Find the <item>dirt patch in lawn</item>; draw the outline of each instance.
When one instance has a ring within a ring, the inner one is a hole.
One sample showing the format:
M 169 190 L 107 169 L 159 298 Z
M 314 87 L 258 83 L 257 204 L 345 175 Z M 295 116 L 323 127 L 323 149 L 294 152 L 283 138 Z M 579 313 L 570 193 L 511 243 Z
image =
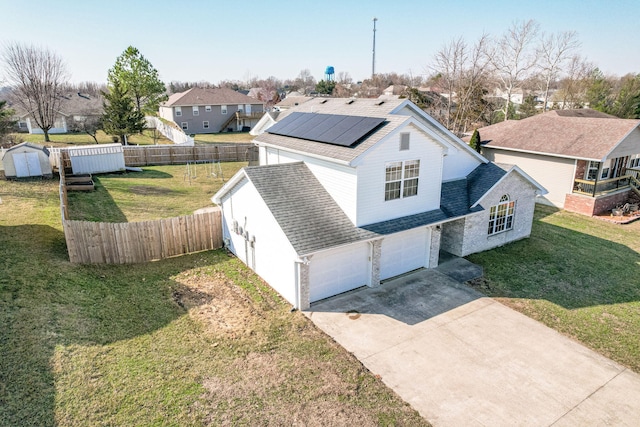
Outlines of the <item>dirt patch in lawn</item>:
M 175 281 L 185 286 L 173 291 L 173 298 L 178 305 L 188 310 L 189 315 L 202 322 L 209 333 L 216 335 L 222 335 L 232 338 L 251 334 L 256 320 L 260 318 L 258 311 L 254 308 L 250 299 L 243 293 L 241 289 L 233 286 L 223 274 L 205 275 L 198 272 L 188 272 L 180 275 Z
M 150 195 L 148 196 L 163 195 L 170 194 L 174 192 L 174 190 L 168 188 L 152 186 L 145 186 L 141 185 L 139 186 L 134 186 L 130 187 L 130 191 L 135 194 L 140 195 Z

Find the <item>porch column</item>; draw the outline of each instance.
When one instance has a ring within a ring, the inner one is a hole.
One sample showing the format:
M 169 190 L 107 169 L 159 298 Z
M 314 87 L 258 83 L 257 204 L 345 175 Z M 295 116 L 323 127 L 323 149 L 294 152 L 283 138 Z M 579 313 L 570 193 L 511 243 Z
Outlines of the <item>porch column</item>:
M 301 262 L 297 264 L 298 268 L 299 291 L 300 293 L 299 298 L 300 310 L 306 310 L 310 308 L 310 298 L 309 275 L 309 262 Z
M 380 271 L 381 249 L 382 239 L 371 241 L 369 243 L 370 254 L 369 256 L 370 276 L 368 286 L 371 287 L 375 287 L 380 285 Z
M 439 260 L 439 255 L 440 247 L 442 232 L 442 225 L 437 225 L 431 228 L 431 235 L 429 257 L 428 264 L 428 268 L 434 268 L 438 266 Z

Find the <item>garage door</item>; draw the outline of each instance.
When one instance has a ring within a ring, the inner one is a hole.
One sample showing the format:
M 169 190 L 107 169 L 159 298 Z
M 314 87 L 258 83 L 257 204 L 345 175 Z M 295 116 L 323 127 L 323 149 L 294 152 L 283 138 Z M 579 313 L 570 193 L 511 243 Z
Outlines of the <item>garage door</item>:
M 382 242 L 381 252 L 380 275 L 381 280 L 387 279 L 428 265 L 429 251 L 431 231 L 429 228 L 422 228 L 394 234 L 385 237 Z
M 316 301 L 366 285 L 369 277 L 369 245 L 365 242 L 315 254 L 310 260 L 309 269 L 310 303 Z

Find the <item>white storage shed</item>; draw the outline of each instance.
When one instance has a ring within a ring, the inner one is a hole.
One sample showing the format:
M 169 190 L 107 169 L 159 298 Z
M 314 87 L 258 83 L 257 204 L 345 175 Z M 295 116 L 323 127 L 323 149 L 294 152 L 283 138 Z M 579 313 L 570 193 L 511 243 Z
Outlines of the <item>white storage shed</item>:
M 52 178 L 52 169 L 49 160 L 49 151 L 46 147 L 31 143 L 25 142 L 12 147 L 5 151 L 2 160 L 5 176 L 8 179 L 35 177 L 41 177 Z
M 115 172 L 125 170 L 124 150 L 122 144 L 117 143 L 113 144 L 105 144 L 73 147 L 67 148 L 72 169 L 73 175 L 82 174 L 93 174 Z

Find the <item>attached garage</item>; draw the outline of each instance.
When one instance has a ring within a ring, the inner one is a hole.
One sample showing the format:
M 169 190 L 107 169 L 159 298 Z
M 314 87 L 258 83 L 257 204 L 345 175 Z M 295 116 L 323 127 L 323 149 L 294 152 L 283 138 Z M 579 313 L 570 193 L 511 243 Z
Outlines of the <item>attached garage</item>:
M 431 228 L 425 228 L 414 229 L 389 235 L 384 238 L 382 242 L 380 265 L 380 280 L 383 280 L 400 275 L 413 270 L 428 266 L 431 235 Z
M 370 275 L 369 260 L 369 243 L 358 243 L 317 253 L 310 259 L 309 270 L 309 287 L 310 303 L 348 291 L 368 284 Z
M 49 161 L 49 151 L 44 147 L 36 144 L 26 143 L 22 143 L 8 149 L 4 154 L 2 161 L 6 179 L 36 177 L 52 177 L 52 170 Z

